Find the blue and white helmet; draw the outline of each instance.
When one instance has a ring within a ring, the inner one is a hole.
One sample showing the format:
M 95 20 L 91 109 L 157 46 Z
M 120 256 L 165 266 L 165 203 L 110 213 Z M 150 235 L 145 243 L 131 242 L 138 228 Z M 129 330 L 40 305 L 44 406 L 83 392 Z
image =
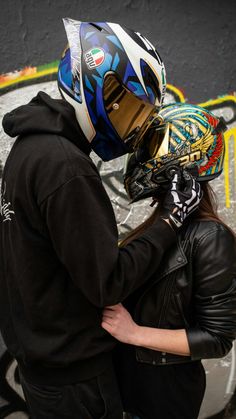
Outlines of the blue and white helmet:
M 134 150 L 146 129 L 160 109 L 164 98 L 166 82 L 164 65 L 159 55 L 151 43 L 141 34 L 122 27 L 118 24 L 103 22 L 81 22 L 66 18 L 63 20 L 68 40 L 68 45 L 60 61 L 58 73 L 58 84 L 62 95 L 74 108 L 78 122 L 85 136 L 90 143 L 93 150 L 105 161 L 113 159 Z

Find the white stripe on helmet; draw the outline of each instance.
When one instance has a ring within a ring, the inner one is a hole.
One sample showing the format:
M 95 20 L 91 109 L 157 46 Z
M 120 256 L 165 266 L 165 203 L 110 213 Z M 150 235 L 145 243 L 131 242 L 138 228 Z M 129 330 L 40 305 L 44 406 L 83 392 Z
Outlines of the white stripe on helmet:
M 84 95 L 83 87 L 83 83 L 81 83 L 81 91 L 82 103 L 80 103 L 73 99 L 72 99 L 63 89 L 62 94 L 65 98 L 73 107 L 75 109 L 76 117 L 81 128 L 88 141 L 91 142 L 95 136 L 96 132 L 94 128 L 88 112 Z
M 152 50 L 155 54 L 158 62 L 161 66 L 162 62 L 161 59 L 156 50 L 153 44 L 146 38 L 140 33 L 139 32 L 135 32 L 139 37 L 145 45 L 147 49 L 151 51 Z
M 95 130 L 89 115 L 84 94 L 83 84 L 82 79 L 82 69 L 81 60 L 82 54 L 80 38 L 80 33 L 81 23 L 82 22 L 67 18 L 66 17 L 63 21 L 65 28 L 69 44 L 71 57 L 72 69 L 72 73 L 75 77 L 77 75 L 80 80 L 80 91 L 82 103 L 80 103 L 74 99 L 71 98 L 65 91 L 66 90 L 61 90 L 62 94 L 65 98 L 73 107 L 75 109 L 76 117 L 81 128 L 88 141 L 91 142 L 96 134 Z
M 149 65 L 159 81 L 160 90 L 162 94 L 162 89 L 161 70 L 163 67 L 163 65 L 159 65 L 156 59 L 149 53 L 132 39 L 119 24 L 109 22 L 108 24 L 111 28 L 123 46 L 126 53 L 129 59 L 146 94 L 148 95 L 141 71 L 140 59 L 142 59 Z M 157 72 L 157 66 L 159 66 L 160 76 Z

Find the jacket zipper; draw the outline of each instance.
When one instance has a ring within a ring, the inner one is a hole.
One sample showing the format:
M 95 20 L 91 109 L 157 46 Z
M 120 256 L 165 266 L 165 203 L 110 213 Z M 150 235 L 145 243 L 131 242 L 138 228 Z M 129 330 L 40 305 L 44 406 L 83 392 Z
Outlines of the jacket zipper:
M 166 301 L 167 292 L 168 293 L 168 297 L 167 302 L 169 299 L 170 291 L 173 285 L 173 283 L 175 276 L 171 274 L 169 274 L 169 277 L 167 281 L 166 280 L 166 284 L 164 292 L 163 301 Z M 134 311 L 134 320 L 137 320 L 137 312 L 142 301 L 145 296 L 151 289 L 156 284 L 152 284 L 139 299 L 137 302 L 136 307 Z M 166 305 L 164 304 L 162 304 L 162 306 L 160 314 L 156 327 L 159 327 L 160 325 L 161 320 L 163 317 L 163 313 L 166 312 Z
M 175 300 L 176 300 L 179 311 L 184 321 L 185 326 L 188 327 L 189 327 L 189 322 L 188 322 L 184 313 L 181 299 L 179 292 L 178 294 L 175 294 Z
M 158 320 L 157 327 L 160 327 L 162 321 L 165 317 L 166 312 L 168 307 L 171 291 L 172 288 L 174 283 L 174 280 L 176 276 L 175 274 L 170 274 L 170 277 L 167 282 L 165 290 L 163 299 L 163 303 L 159 319 Z

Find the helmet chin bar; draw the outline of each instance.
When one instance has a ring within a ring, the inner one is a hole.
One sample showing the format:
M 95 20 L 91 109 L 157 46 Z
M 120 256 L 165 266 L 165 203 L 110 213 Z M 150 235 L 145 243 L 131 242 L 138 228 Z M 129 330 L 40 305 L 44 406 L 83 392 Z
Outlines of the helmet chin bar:
M 150 170 L 150 172 L 146 174 L 144 166 L 141 162 L 133 171 L 131 169 L 131 176 L 128 172 L 124 180 L 125 188 L 127 192 L 130 199 L 130 204 L 146 198 L 150 197 L 154 197 L 154 201 L 156 201 L 155 198 L 166 192 L 173 177 L 176 172 L 181 172 L 184 170 L 191 174 L 195 179 L 198 178 L 198 167 L 196 162 L 191 162 L 183 165 L 180 160 L 174 159 L 155 171 Z

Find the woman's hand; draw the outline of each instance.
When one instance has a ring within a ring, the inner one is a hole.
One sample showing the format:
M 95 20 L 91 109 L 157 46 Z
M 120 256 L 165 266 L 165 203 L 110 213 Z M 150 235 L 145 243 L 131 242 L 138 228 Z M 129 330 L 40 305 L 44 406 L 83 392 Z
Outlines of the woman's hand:
M 131 316 L 128 311 L 124 308 L 121 303 L 116 305 L 106 307 L 103 311 L 103 315 L 102 322 L 101 326 L 108 332 L 118 340 L 122 342 L 135 345 L 136 343 L 139 327 L 133 320 Z
M 102 327 L 119 341 L 125 343 L 163 352 L 167 352 L 184 356 L 190 356 L 190 351 L 186 331 L 185 329 L 174 330 L 153 328 L 137 325 L 133 320 L 131 316 L 121 303 L 116 305 L 106 307 L 103 311 Z

